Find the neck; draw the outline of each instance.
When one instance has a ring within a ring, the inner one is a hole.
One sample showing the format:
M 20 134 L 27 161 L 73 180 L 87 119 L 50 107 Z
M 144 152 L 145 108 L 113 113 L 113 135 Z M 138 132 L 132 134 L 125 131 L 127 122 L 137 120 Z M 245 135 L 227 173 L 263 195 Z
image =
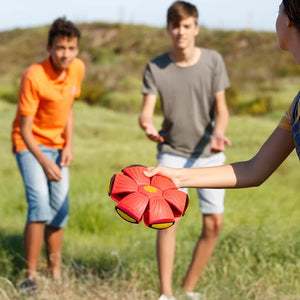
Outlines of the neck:
M 291 50 L 290 51 L 291 53 L 295 59 L 298 65 L 300 65 L 300 43 L 299 41 L 296 45 L 292 46 Z
M 200 56 L 200 48 L 194 46 L 184 49 L 174 49 L 171 53 L 171 57 L 172 59 L 177 65 L 185 67 L 194 65 L 198 60 Z
M 286 49 L 283 49 L 289 51 L 293 56 L 297 63 L 298 64 L 300 65 L 300 32 L 297 28 L 293 26 L 294 27 L 290 27 L 290 34 L 288 38 L 288 42 L 289 41 Z
M 64 69 L 57 68 L 57 67 L 53 61 L 51 55 L 50 58 L 51 65 L 54 71 L 59 78 L 64 79 L 66 75 L 66 70 Z

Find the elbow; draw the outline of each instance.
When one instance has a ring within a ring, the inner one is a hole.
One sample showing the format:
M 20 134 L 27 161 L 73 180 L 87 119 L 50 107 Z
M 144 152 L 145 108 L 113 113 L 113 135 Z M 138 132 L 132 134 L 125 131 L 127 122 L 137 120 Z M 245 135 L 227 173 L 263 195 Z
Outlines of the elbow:
M 266 180 L 266 178 L 256 178 L 251 185 L 253 187 L 258 187 L 262 185 Z
M 268 179 L 269 175 L 264 172 L 260 172 L 259 170 L 254 170 L 253 174 L 254 175 L 249 178 L 252 178 L 251 182 L 249 186 L 252 187 L 258 187 L 260 186 Z
M 254 158 L 253 160 L 233 164 L 233 168 L 237 178 L 236 187 L 240 188 L 241 187 L 258 187 L 264 183 L 270 175 L 265 169 L 260 166 L 258 166 Z

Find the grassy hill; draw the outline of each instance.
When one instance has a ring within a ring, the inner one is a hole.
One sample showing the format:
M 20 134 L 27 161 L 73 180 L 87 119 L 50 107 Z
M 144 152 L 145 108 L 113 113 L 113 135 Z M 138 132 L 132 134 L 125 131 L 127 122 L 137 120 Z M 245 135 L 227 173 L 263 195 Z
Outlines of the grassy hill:
M 122 111 L 139 111 L 141 100 L 140 90 L 142 74 L 147 61 L 170 48 L 170 41 L 164 28 L 155 28 L 138 25 L 110 24 L 102 23 L 90 23 L 88 24 L 79 24 L 82 34 L 79 56 L 86 62 L 87 70 L 81 99 L 91 104 L 95 104 Z M 233 113 L 240 113 L 263 114 L 285 109 L 289 99 L 283 98 L 289 90 L 291 98 L 297 91 L 297 83 L 300 71 L 290 54 L 284 52 L 279 49 L 275 33 L 250 31 L 231 31 L 213 30 L 202 28 L 197 39 L 197 45 L 215 49 L 223 55 L 232 84 L 227 93 L 228 103 Z M 43 59 L 47 55 L 46 45 L 48 26 L 26 29 L 17 29 L 0 33 L 0 53 L 2 60 L 0 67 L 0 97 L 12 102 L 16 101 L 19 82 L 23 70 L 32 63 Z
M 26 206 L 23 184 L 11 151 L 10 133 L 20 77 L 24 69 L 33 62 L 43 59 L 47 54 L 45 48 L 48 27 L 0 32 L 0 99 L 0 139 L 1 143 L 0 188 L 1 199 L 0 220 L 0 299 L 89 299 L 156 300 L 159 295 L 158 277 L 155 255 L 155 231 L 144 226 L 130 224 L 119 218 L 114 209 L 115 203 L 107 196 L 107 185 L 111 176 L 130 164 L 154 165 L 156 149 L 138 126 L 137 121 L 141 100 L 140 90 L 142 73 L 147 60 L 168 49 L 169 41 L 164 29 L 118 24 L 79 24 L 83 34 L 80 56 L 88 66 L 81 99 L 74 106 L 76 117 L 74 143 L 74 161 L 71 168 L 70 217 L 65 233 L 63 261 L 63 281 L 53 283 L 47 276 L 45 254 L 42 255 L 39 266 L 39 292 L 35 295 L 22 295 L 17 288 L 25 273 L 24 251 L 22 237 L 26 213 Z M 206 294 L 209 299 L 221 300 L 268 299 L 300 299 L 299 270 L 300 266 L 299 222 L 299 166 L 294 152 L 287 160 L 263 186 L 256 188 L 226 191 L 224 226 L 215 251 L 196 289 Z M 290 55 L 279 50 L 275 34 L 249 31 L 221 31 L 202 29 L 197 44 L 215 49 L 223 54 L 233 87 L 228 91 L 229 104 L 234 113 L 269 114 L 265 119 L 236 115 L 231 117 L 228 132 L 232 145 L 226 152 L 228 162 L 247 159 L 255 154 L 261 144 L 276 126 L 279 117 L 298 89 L 299 70 Z M 174 288 L 177 295 L 201 228 L 196 192 L 191 190 L 191 206 L 187 214 L 181 221 L 177 234 L 177 254 L 174 269 Z M 156 126 L 161 122 L 161 116 L 154 116 Z M 86 105 L 83 101 L 90 103 L 93 107 Z

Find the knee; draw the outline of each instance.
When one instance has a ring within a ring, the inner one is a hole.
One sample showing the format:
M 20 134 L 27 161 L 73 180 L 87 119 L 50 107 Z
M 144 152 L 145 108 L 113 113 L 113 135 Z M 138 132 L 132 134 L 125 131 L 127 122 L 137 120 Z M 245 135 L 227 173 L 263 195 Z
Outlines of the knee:
M 203 229 L 203 235 L 207 237 L 213 238 L 217 238 L 222 228 L 223 222 L 223 220 L 222 215 L 218 214 L 214 215 L 208 215 L 204 216 Z

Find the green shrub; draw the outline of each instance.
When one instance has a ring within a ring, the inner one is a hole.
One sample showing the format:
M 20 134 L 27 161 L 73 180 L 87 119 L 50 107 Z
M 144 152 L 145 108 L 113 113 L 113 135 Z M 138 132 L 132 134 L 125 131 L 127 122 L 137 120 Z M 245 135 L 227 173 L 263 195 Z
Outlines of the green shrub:
M 0 93 L 0 98 L 10 103 L 17 103 L 18 101 L 18 89 L 13 89 L 5 91 L 4 91 Z
M 242 112 L 252 115 L 264 115 L 271 112 L 272 110 L 271 99 L 272 101 L 271 97 L 265 97 L 261 96 L 263 97 L 258 97 L 245 105 L 244 109 L 242 109 Z
M 227 89 L 226 90 L 226 101 L 229 109 L 231 113 L 237 113 L 238 111 L 238 93 L 237 89 L 233 86 L 231 86 Z
M 84 100 L 86 102 L 91 105 L 94 105 L 99 103 L 101 98 L 106 91 L 106 88 L 103 86 L 94 84 L 94 85 L 83 84 L 82 87 L 81 95 L 80 99 Z

